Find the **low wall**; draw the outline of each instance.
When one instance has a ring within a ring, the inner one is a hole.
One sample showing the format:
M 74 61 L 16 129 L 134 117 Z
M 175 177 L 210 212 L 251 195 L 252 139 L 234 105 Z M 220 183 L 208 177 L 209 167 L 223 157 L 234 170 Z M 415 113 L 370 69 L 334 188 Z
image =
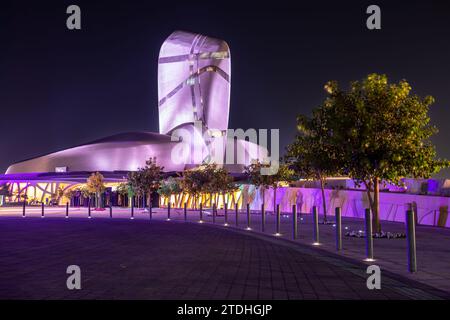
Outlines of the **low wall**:
M 380 195 L 380 218 L 383 220 L 404 222 L 405 216 L 405 212 L 411 203 L 416 210 L 419 224 L 446 227 L 450 227 L 450 219 L 448 219 L 448 209 L 450 202 L 450 197 L 405 194 L 397 193 L 390 193 L 382 192 Z M 336 207 L 341 207 L 342 215 L 348 217 L 352 217 L 363 218 L 365 209 L 369 207 L 368 197 L 366 191 L 340 190 L 333 190 L 327 189 L 325 192 L 327 208 L 327 215 L 333 216 Z M 321 190 L 313 188 L 303 188 L 281 187 L 276 189 L 276 203 L 280 204 L 280 210 L 283 212 L 291 212 L 293 204 L 296 204 L 299 211 L 303 213 L 310 213 L 313 206 L 318 206 L 319 214 L 323 213 L 322 205 Z M 241 191 L 244 203 L 248 200 L 252 210 L 259 210 L 263 201 L 262 190 L 258 190 L 252 185 L 243 185 Z M 272 188 L 264 192 L 264 201 L 266 210 L 270 211 L 274 206 L 274 192 Z

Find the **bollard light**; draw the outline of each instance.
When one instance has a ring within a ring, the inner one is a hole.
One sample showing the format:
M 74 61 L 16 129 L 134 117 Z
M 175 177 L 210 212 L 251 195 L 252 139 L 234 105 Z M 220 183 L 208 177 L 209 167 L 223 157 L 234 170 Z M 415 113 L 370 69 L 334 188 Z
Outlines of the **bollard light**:
M 66 206 L 66 216 L 65 217 L 66 219 L 69 218 L 69 204 L 67 201 Z
M 247 226 L 246 230 L 251 230 L 250 223 L 251 225 L 250 209 L 250 205 L 248 202 L 246 206 L 247 212 Z
M 416 272 L 417 270 L 417 264 L 416 247 L 415 224 L 415 211 L 413 210 L 407 210 L 406 213 L 406 220 L 405 218 L 406 226 L 406 233 L 408 244 L 408 271 L 412 273 Z
M 292 218 L 293 228 L 293 232 L 292 236 L 294 240 L 298 238 L 298 230 L 297 215 L 297 211 L 295 203 L 292 207 Z
M 373 250 L 373 245 L 372 224 L 372 217 L 371 210 L 372 209 L 368 208 L 365 211 L 365 225 L 366 249 L 366 257 L 365 261 L 374 261 Z
M 152 204 L 150 200 L 149 207 L 149 219 L 152 220 Z
M 342 224 L 341 213 L 341 209 L 340 207 L 336 207 L 335 210 L 335 223 L 334 225 L 336 229 L 336 250 L 339 251 L 342 249 Z
M 170 221 L 171 219 L 171 204 L 169 200 L 167 208 L 167 219 L 165 220 Z
M 226 202 L 224 205 L 224 211 L 225 221 L 224 226 L 228 226 L 228 207 Z
M 265 225 L 266 219 L 264 203 L 261 206 L 261 231 L 264 232 L 265 232 Z
M 275 236 L 281 236 L 280 229 L 280 207 L 278 203 L 276 206 L 276 231 Z
M 313 245 L 319 245 L 320 243 L 319 232 L 318 215 L 318 211 L 316 206 L 313 206 L 313 233 L 314 241 Z

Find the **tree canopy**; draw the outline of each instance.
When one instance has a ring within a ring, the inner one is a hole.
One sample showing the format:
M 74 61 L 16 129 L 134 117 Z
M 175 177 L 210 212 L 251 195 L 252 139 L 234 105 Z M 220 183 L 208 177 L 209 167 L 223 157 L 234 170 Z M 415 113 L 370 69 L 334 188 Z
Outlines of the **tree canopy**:
M 352 82 L 348 91 L 341 90 L 336 81 L 330 81 L 324 86 L 328 96 L 318 112 L 326 114 L 327 128 L 324 135 L 330 144 L 343 173 L 354 179 L 356 183 L 363 183 L 366 187 L 374 216 L 375 230 L 380 231 L 379 216 L 379 183 L 386 183 L 399 184 L 402 177 L 427 178 L 437 172 L 443 167 L 448 165 L 448 160 L 436 159 L 436 150 L 430 139 L 437 131 L 436 127 L 430 124 L 429 109 L 434 100 L 430 95 L 422 98 L 412 92 L 411 87 L 406 80 L 402 80 L 397 83 L 389 83 L 386 75 L 371 74 L 362 80 Z M 374 190 L 374 198 L 369 192 Z
M 88 193 L 93 194 L 97 194 L 102 193 L 105 189 L 104 178 L 102 174 L 98 172 L 95 172 L 90 175 L 87 180 L 86 188 Z
M 160 186 L 160 182 L 162 178 L 162 172 L 164 167 L 157 165 L 156 158 L 152 157 L 147 160 L 145 166 L 140 168 L 136 171 L 130 172 L 128 175 L 128 182 L 132 189 L 135 194 L 142 196 L 145 194 L 149 195 L 153 192 L 158 190 Z
M 386 182 L 398 184 L 402 177 L 428 178 L 448 164 L 446 160 L 436 159 L 436 153 L 435 148 L 430 139 L 433 134 L 437 133 L 437 128 L 430 124 L 429 108 L 434 101 L 434 97 L 428 96 L 422 98 L 412 93 L 410 84 L 404 79 L 396 83 L 389 83 L 386 75 L 370 74 L 364 80 L 352 82 L 349 91 L 342 91 L 335 81 L 328 82 L 325 87 L 328 95 L 324 105 L 324 110 L 329 113 L 333 123 L 332 132 L 334 145 L 339 148 L 345 160 L 344 167 L 346 173 L 359 182 L 369 181 L 378 178 Z

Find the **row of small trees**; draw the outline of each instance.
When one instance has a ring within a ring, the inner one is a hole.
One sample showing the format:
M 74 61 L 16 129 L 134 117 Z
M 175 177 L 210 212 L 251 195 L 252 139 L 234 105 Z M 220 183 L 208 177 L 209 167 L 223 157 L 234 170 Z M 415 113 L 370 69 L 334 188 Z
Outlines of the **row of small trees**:
M 155 158 L 149 158 L 144 166 L 135 171 L 128 174 L 126 182 L 119 184 L 116 190 L 118 194 L 122 196 L 146 198 L 146 203 L 151 203 L 151 197 L 154 192 L 158 192 L 159 194 L 168 198 L 173 195 L 178 196 L 183 193 L 193 197 L 194 207 L 198 207 L 199 200 L 203 196 L 215 197 L 209 199 L 213 203 L 218 203 L 219 196 L 223 196 L 223 201 L 225 204 L 225 194 L 236 191 L 238 188 L 226 169 L 215 164 L 206 164 L 192 170 L 185 170 L 181 176 L 163 179 L 163 171 L 164 167 L 158 165 Z M 97 206 L 101 206 L 101 197 L 105 189 L 104 177 L 101 173 L 97 172 L 91 174 L 87 180 L 87 184 L 80 188 L 72 189 L 67 190 L 64 194 L 66 197 L 71 198 L 77 194 L 81 195 L 85 198 L 90 198 L 95 195 Z
M 216 198 L 212 202 L 218 204 L 219 196 L 223 196 L 223 203 L 226 203 L 225 194 L 234 192 L 237 188 L 236 184 L 233 181 L 233 177 L 229 175 L 226 169 L 215 164 L 206 164 L 194 170 L 188 170 L 184 171 L 181 181 L 181 189 L 194 198 L 194 208 L 197 208 L 198 203 L 202 195 L 208 195 Z
M 218 204 L 219 196 L 223 196 L 223 202 L 225 202 L 225 195 L 236 190 L 237 187 L 226 169 L 215 164 L 206 164 L 192 170 L 185 170 L 180 177 L 169 177 L 163 180 L 163 167 L 157 165 L 155 158 L 151 158 L 146 162 L 146 166 L 138 169 L 138 171 L 129 173 L 126 185 L 129 193 L 136 195 L 142 196 L 146 195 L 149 204 L 151 201 L 151 193 L 156 192 L 169 199 L 172 195 L 179 196 L 183 193 L 187 194 L 193 198 L 193 203 L 195 208 L 198 206 L 201 196 L 206 195 L 210 197 L 215 197 L 212 202 Z

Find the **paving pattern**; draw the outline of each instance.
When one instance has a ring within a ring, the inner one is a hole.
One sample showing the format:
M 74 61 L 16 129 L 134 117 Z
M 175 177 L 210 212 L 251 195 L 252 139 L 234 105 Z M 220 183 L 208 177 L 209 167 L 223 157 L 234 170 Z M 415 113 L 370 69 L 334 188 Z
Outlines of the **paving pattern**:
M 445 298 L 442 293 L 407 279 L 401 280 L 382 275 L 382 290 L 367 290 L 365 266 L 343 261 L 298 244 L 286 244 L 279 240 L 204 224 L 158 221 L 120 219 L 52 218 L 34 218 L 0 217 L 0 299 L 412 299 L 432 299 Z M 81 269 L 82 290 L 68 290 L 66 286 L 66 268 L 70 265 L 78 265 Z

